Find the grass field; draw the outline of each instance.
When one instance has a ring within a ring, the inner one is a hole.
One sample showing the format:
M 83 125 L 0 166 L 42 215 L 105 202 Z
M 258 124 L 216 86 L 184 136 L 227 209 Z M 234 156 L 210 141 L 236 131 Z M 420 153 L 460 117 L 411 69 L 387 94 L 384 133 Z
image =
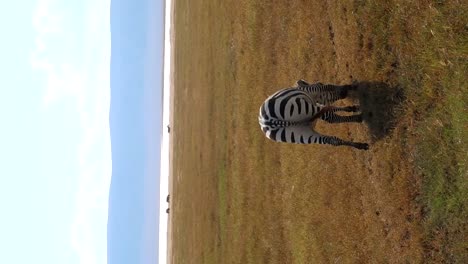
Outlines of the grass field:
M 204 1 L 174 0 L 174 75 L 172 125 L 172 156 L 170 232 L 171 263 L 468 263 L 468 110 L 468 3 L 464 1 L 363 1 L 262 1 L 244 0 Z M 372 143 L 369 152 L 344 147 L 287 145 L 268 141 L 261 132 L 257 121 L 258 109 L 266 97 L 281 88 L 291 86 L 299 78 L 314 82 L 345 84 L 357 81 L 360 90 L 341 105 L 360 102 L 366 119 L 364 124 L 318 124 L 317 130 L 346 139 Z

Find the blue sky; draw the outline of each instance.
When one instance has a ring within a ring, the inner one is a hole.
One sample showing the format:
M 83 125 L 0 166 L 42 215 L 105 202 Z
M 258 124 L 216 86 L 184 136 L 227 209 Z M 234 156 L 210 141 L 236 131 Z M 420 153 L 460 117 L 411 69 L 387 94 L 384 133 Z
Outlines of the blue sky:
M 160 213 L 159 206 L 159 182 L 162 127 L 163 41 L 164 32 L 163 23 L 164 16 L 163 1 L 147 0 L 113 0 L 111 7 L 111 33 L 112 37 L 110 129 L 112 148 L 112 178 L 109 196 L 108 245 L 108 264 L 143 263 L 155 263 L 158 259 L 158 226 Z
M 69 0 L 65 1 L 43 0 L 24 0 L 20 1 L 1 1 L 0 6 L 0 31 L 2 35 L 0 46 L 1 70 L 0 86 L 2 93 L 0 105 L 1 134 L 0 169 L 0 220 L 0 263 L 68 263 L 106 263 L 106 235 L 108 190 L 111 176 L 111 160 L 108 116 L 110 95 L 109 88 L 110 34 L 109 16 L 110 0 Z

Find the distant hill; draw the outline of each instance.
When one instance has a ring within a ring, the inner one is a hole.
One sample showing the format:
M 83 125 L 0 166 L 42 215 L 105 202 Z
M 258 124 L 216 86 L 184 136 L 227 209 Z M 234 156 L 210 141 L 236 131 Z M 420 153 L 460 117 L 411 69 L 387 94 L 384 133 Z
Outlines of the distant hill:
M 109 196 L 108 237 L 108 264 L 118 264 L 157 263 L 158 254 L 159 196 L 160 143 L 162 132 L 161 122 L 162 118 L 162 96 L 164 24 L 164 0 L 112 0 L 111 7 L 111 92 L 110 123 L 112 154 L 112 177 Z

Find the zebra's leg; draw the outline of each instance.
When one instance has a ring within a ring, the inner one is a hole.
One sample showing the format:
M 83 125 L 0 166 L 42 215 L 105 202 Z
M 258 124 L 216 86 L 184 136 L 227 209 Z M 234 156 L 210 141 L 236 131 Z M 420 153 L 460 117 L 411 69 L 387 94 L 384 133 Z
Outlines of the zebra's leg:
M 302 79 L 296 81 L 296 85 L 299 87 L 316 86 L 316 88 L 323 89 L 324 92 L 343 92 L 343 90 L 348 91 L 358 90 L 357 89 L 357 84 L 353 82 L 352 84 L 346 85 L 337 85 L 327 84 L 325 85 L 319 82 L 312 84 Z
M 318 133 L 314 130 L 306 127 L 297 127 L 295 128 L 288 128 L 292 132 L 296 132 L 296 139 L 300 139 L 294 143 L 311 144 L 326 144 L 336 146 L 350 146 L 358 149 L 367 150 L 369 147 L 367 143 L 354 142 L 350 141 L 343 140 L 337 137 L 324 135 Z
M 303 80 L 298 80 L 296 83 L 299 89 L 308 92 L 311 97 L 318 103 L 325 105 L 332 105 L 335 101 L 346 98 L 348 95 L 349 91 L 356 90 L 358 86 L 353 84 L 349 85 L 341 85 L 323 84 L 319 82 L 313 84 L 309 84 L 309 83 Z
M 343 111 L 346 112 L 356 112 L 360 111 L 360 106 L 358 105 L 351 105 L 353 106 L 339 107 L 335 107 L 333 110 L 333 112 Z
M 362 114 L 348 116 L 344 116 L 338 115 L 332 112 L 325 112 L 321 117 L 321 119 L 327 122 L 332 123 L 338 123 L 355 122 L 359 123 L 363 121 Z
M 329 144 L 335 146 L 349 146 L 362 150 L 367 150 L 369 149 L 369 145 L 367 143 L 363 143 L 357 142 L 347 141 L 340 139 L 336 137 L 330 136 L 323 136 L 322 135 L 324 144 Z
M 338 100 L 347 98 L 349 94 L 349 91 L 357 90 L 357 86 L 353 85 L 335 85 L 329 84 L 323 85 L 322 83 L 322 92 L 320 92 L 318 98 L 318 102 L 322 104 L 331 104 Z
M 356 106 L 339 107 L 335 106 L 322 106 L 318 108 L 319 112 L 318 112 L 311 118 L 311 122 L 315 121 L 316 119 L 321 118 L 324 120 L 325 120 L 323 116 L 327 113 L 331 113 L 332 114 L 335 112 L 341 111 L 350 112 L 355 112 L 359 111 L 359 106 L 355 105 Z
M 336 137 L 330 136 L 322 135 L 318 133 L 314 130 L 307 126 L 301 126 L 296 126 L 284 127 L 270 131 L 267 131 L 266 136 L 273 141 L 290 143 L 301 144 L 327 144 L 335 146 L 349 146 L 360 149 L 368 149 L 368 144 L 348 141 L 343 140 Z

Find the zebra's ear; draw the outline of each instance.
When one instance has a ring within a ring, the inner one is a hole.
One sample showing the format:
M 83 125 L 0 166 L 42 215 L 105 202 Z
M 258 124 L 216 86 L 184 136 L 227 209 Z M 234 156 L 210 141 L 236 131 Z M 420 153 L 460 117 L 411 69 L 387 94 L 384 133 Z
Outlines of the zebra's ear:
M 310 84 L 304 80 L 302 79 L 301 79 L 296 82 L 297 86 L 301 87 L 302 86 L 309 86 Z

